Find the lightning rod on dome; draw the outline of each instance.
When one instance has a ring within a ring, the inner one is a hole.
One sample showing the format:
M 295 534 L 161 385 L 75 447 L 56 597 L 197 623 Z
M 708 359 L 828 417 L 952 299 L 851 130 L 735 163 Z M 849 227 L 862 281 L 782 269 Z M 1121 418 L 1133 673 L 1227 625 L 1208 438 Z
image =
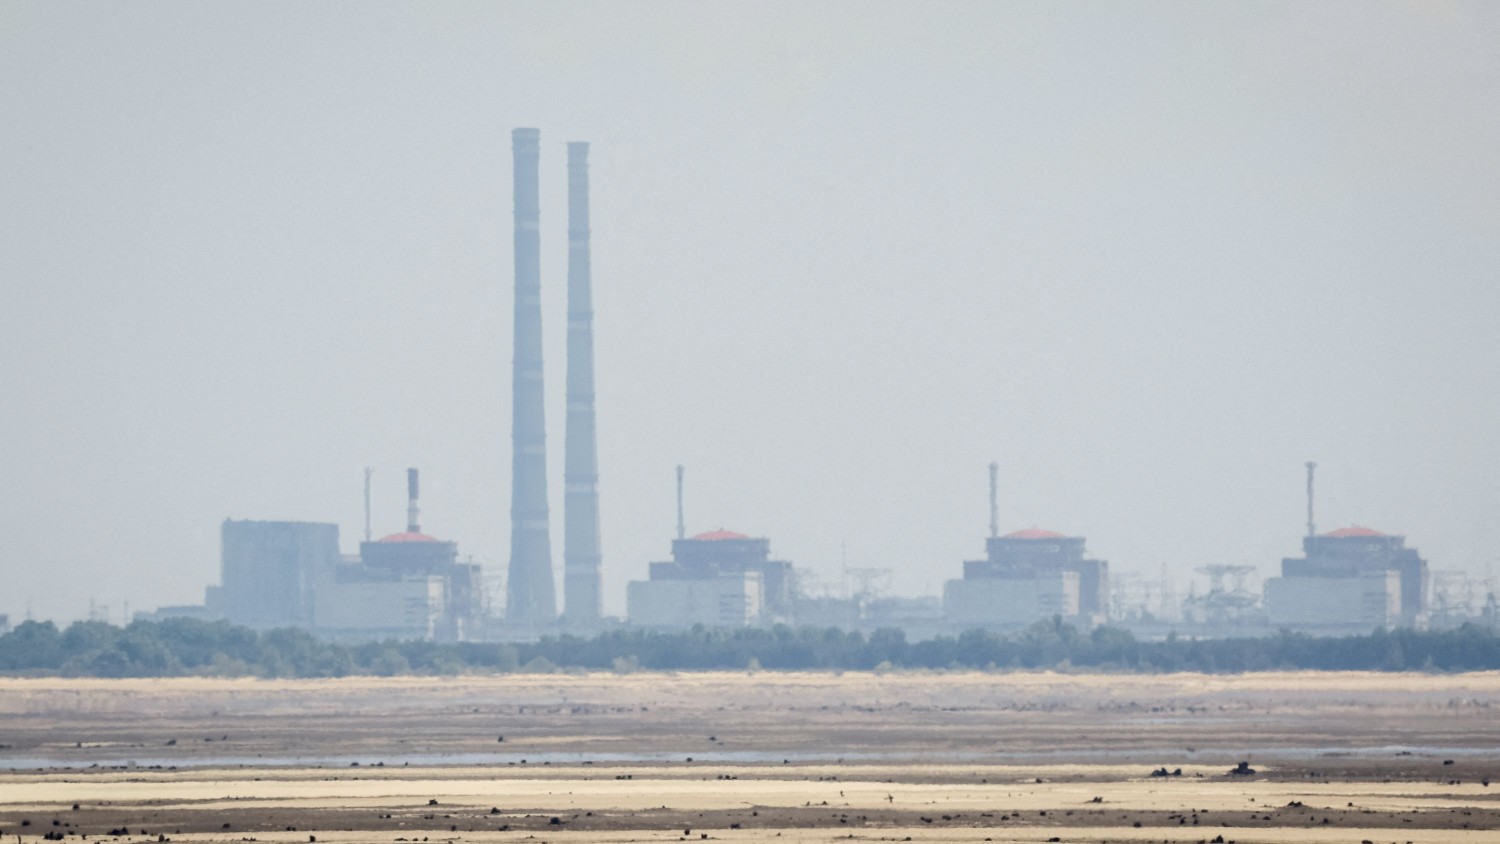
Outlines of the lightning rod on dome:
M 372 542 L 371 492 L 372 478 L 372 469 L 367 466 L 364 470 L 364 542 Z
M 683 465 L 680 464 L 676 466 L 676 489 L 677 511 L 677 539 L 685 539 L 685 524 L 683 498 L 684 477 L 685 469 Z
M 1311 537 L 1315 536 L 1314 508 L 1314 475 L 1317 464 L 1312 461 L 1305 462 L 1306 472 L 1307 536 Z
M 999 524 L 998 519 L 998 463 L 993 461 L 988 465 L 989 475 L 989 482 L 990 538 L 998 537 Z
M 421 532 L 419 521 L 418 493 L 418 469 L 414 468 L 407 469 L 408 490 L 407 533 L 417 534 Z

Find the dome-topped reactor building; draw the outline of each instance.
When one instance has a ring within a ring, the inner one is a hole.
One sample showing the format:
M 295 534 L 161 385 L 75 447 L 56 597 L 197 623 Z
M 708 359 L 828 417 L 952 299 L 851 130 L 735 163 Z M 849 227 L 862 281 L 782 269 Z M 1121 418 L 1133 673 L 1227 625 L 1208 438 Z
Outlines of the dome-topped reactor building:
M 1023 626 L 1058 615 L 1070 623 L 1091 626 L 1105 622 L 1108 604 L 1108 562 L 1087 557 L 1084 537 L 1033 528 L 999 535 L 997 464 L 990 463 L 990 530 L 984 559 L 964 561 L 962 579 L 946 581 L 944 592 L 944 615 L 949 627 L 999 629 Z

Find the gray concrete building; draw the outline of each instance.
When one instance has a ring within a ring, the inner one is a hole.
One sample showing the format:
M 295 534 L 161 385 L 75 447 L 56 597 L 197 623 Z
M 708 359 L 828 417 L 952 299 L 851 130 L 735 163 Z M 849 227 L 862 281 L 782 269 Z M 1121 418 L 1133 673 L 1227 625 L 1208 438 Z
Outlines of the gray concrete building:
M 314 616 L 314 587 L 319 580 L 327 577 L 340 563 L 338 526 L 333 524 L 275 521 L 246 521 L 226 520 L 221 527 L 221 585 L 208 588 L 206 604 L 209 614 L 258 629 L 292 626 L 312 627 Z
M 319 606 L 329 608 L 316 619 L 319 629 L 348 632 L 390 630 L 389 635 L 455 641 L 470 638 L 483 618 L 483 590 L 480 566 L 458 562 L 457 544 L 410 530 L 361 544 L 358 566 L 340 566 L 331 582 L 319 590 Z M 401 609 L 399 615 L 390 610 L 399 600 Z
M 361 566 L 344 566 L 329 580 L 318 587 L 315 594 L 315 623 L 320 635 L 339 640 L 362 641 L 389 639 L 446 639 L 444 622 L 447 618 L 446 579 L 440 576 L 409 575 L 400 577 L 379 577 Z
M 1283 559 L 1280 576 L 1266 582 L 1266 610 L 1269 623 L 1275 627 L 1334 632 L 1367 632 L 1378 627 L 1424 627 L 1427 620 L 1430 573 L 1428 564 L 1415 549 L 1405 547 L 1405 538 L 1358 525 L 1303 537 L 1303 556 Z
M 1338 577 L 1280 577 L 1268 579 L 1265 588 L 1268 623 L 1272 629 L 1291 629 L 1303 632 L 1335 634 L 1366 634 L 1376 629 L 1400 626 L 1400 577 L 1395 571 L 1366 571 Z
M 417 469 L 408 469 L 408 523 L 405 531 L 360 544 L 360 554 L 346 559 L 340 552 L 337 524 L 225 520 L 222 531 L 222 584 L 208 587 L 203 607 L 164 607 L 142 617 L 157 619 L 172 617 L 219 618 L 256 628 L 304 627 L 331 638 L 362 641 L 389 637 L 455 640 L 470 638 L 483 622 L 485 611 L 480 566 L 459 562 L 457 545 L 422 533 L 419 520 Z
M 706 627 L 740 627 L 758 625 L 763 618 L 762 581 L 758 571 L 724 572 L 714 577 L 661 579 L 631 582 L 627 588 L 628 614 L 632 625 L 664 630 L 689 628 L 700 624 Z
M 457 544 L 425 534 L 420 525 L 418 470 L 408 469 L 408 523 L 405 531 L 361 543 L 357 561 L 336 566 L 315 590 L 315 625 L 321 633 L 339 638 L 360 639 L 385 638 L 419 638 L 455 641 L 470 638 L 484 619 L 483 590 L 479 565 L 459 563 Z
M 769 540 L 720 529 L 672 541 L 672 561 L 650 563 L 648 580 L 630 582 L 626 595 L 630 624 L 659 628 L 688 627 L 698 622 L 710 626 L 740 626 L 771 623 L 789 618 L 794 588 L 792 563 L 770 559 Z
M 964 561 L 962 578 L 945 583 L 944 606 L 949 625 L 1000 628 L 1025 625 L 1057 615 L 1071 622 L 1092 626 L 1106 621 L 1108 605 L 1108 563 L 1087 557 L 1084 537 L 1073 537 L 1047 530 L 1029 529 L 987 538 L 985 559 Z

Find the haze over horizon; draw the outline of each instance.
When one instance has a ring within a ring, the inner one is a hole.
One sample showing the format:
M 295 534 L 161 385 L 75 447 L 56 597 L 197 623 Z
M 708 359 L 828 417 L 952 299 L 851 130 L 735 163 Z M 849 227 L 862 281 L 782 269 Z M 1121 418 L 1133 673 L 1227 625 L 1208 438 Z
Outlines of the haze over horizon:
M 362 535 L 362 467 L 375 467 L 375 535 L 403 528 L 405 467 L 421 468 L 423 526 L 499 574 L 508 557 L 511 313 L 511 128 L 541 129 L 543 284 L 553 561 L 561 574 L 566 207 L 564 142 L 589 140 L 605 610 L 623 615 L 625 584 L 668 555 L 675 522 L 673 466 L 686 464 L 688 531 L 726 528 L 770 538 L 773 553 L 836 582 L 840 563 L 894 569 L 893 594 L 934 594 L 982 551 L 988 516 L 986 463 L 1000 463 L 1001 532 L 1035 525 L 1079 536 L 1116 571 L 1186 576 L 1199 564 L 1248 563 L 1266 577 L 1301 547 L 1304 460 L 1318 460 L 1318 529 L 1357 524 L 1404 535 L 1434 567 L 1483 577 L 1500 556 L 1492 525 L 1500 506 L 1500 50 L 1500 6 L 1480 3 L 1161 4 L 45 3 L 0 4 L 0 393 L 0 504 L 12 538 L 0 561 L 0 614 L 82 618 L 90 600 L 140 609 L 198 601 L 219 575 L 219 526 L 226 517 L 336 522 L 351 553 Z

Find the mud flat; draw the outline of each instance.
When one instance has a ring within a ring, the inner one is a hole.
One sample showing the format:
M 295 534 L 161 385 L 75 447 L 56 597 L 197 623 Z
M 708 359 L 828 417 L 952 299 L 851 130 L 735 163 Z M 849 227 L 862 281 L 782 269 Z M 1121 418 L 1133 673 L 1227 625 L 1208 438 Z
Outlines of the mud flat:
M 783 674 L 567 675 L 278 681 L 234 679 L 126 680 L 0 679 L 0 833 L 27 841 L 58 833 L 69 839 L 292 842 L 625 841 L 881 841 L 1458 842 L 1500 839 L 1500 673 L 1446 675 L 1297 672 L 1231 676 L 1014 673 Z M 1254 773 L 1230 774 L 1243 761 Z

